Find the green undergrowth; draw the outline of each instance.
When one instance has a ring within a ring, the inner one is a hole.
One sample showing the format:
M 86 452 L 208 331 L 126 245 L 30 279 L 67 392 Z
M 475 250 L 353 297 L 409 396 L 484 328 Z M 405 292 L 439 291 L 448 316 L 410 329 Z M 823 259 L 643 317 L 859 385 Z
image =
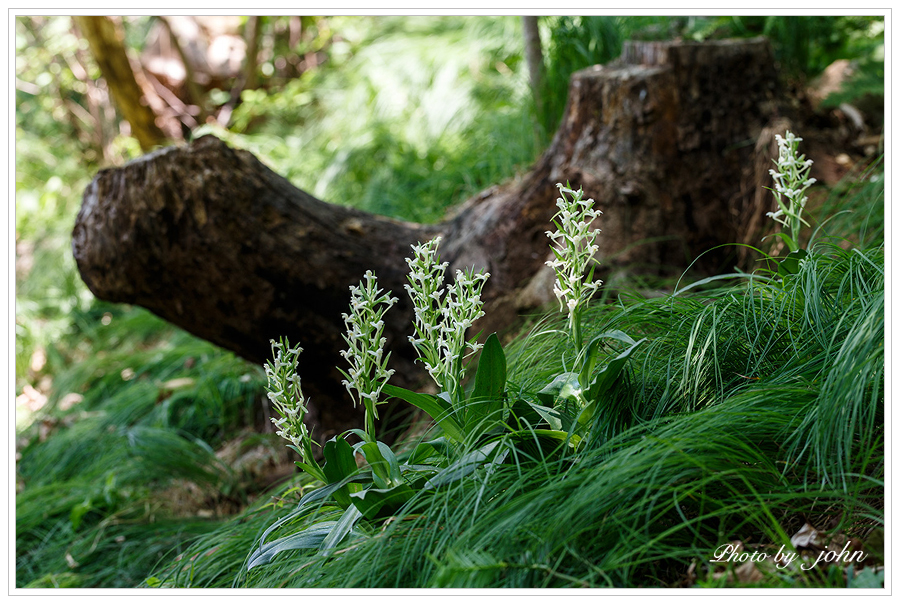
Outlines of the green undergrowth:
M 215 455 L 215 450 L 241 426 L 253 423 L 264 379 L 259 368 L 166 324 L 146 311 L 96 302 L 74 321 L 83 328 L 67 335 L 59 344 L 76 356 L 81 346 L 104 351 L 86 356 L 55 376 L 53 392 L 35 422 L 19 434 L 16 474 L 16 577 L 18 586 L 50 586 L 59 579 L 80 587 L 130 587 L 138 584 L 161 557 L 215 526 L 217 522 L 197 517 L 198 509 L 189 509 L 189 517 L 170 500 L 198 492 L 196 505 L 212 508 L 229 504 L 236 510 L 247 503 L 243 476 Z M 184 490 L 168 491 L 179 484 Z
M 611 406 L 577 456 L 542 456 L 543 445 L 521 446 L 517 458 L 435 490 L 421 492 L 389 523 L 359 522 L 358 539 L 329 555 L 290 550 L 247 572 L 246 563 L 264 531 L 318 485 L 302 473 L 258 499 L 240 470 L 217 454 L 261 408 L 265 377 L 260 369 L 164 323 L 143 310 L 95 301 L 77 276 L 69 238 L 82 191 L 98 166 L 71 130 L 56 93 L 36 96 L 16 92 L 16 395 L 29 383 L 48 395 L 47 403 L 17 424 L 16 507 L 16 586 L 21 587 L 130 587 L 145 585 L 210 587 L 327 586 L 660 586 L 679 582 L 694 559 L 699 565 L 697 584 L 714 586 L 724 580 L 702 570 L 713 548 L 729 539 L 772 544 L 796 531 L 804 519 L 839 518 L 841 531 L 858 536 L 883 523 L 883 272 L 883 167 L 827 202 L 825 231 L 845 235 L 836 248 L 820 237 L 821 257 L 784 291 L 763 280 L 712 290 L 717 281 L 675 297 L 648 300 L 624 293 L 614 300 L 605 289 L 587 313 L 586 338 L 616 328 L 647 341 L 629 361 Z M 517 16 L 491 20 L 381 20 L 355 33 L 350 19 L 327 64 L 280 90 L 250 91 L 237 111 L 231 133 L 216 133 L 259 155 L 279 172 L 324 199 L 415 221 L 437 221 L 453 203 L 514 174 L 535 157 L 541 144 L 534 130 Z M 572 353 L 557 335 L 544 333 L 564 326 L 549 318 L 509 347 L 509 391 L 535 391 L 563 369 L 559 360 Z M 618 49 L 589 42 L 599 27 L 613 41 L 615 22 L 542 20 L 546 52 L 551 81 Z M 41 52 L 18 77 L 33 82 L 54 55 L 74 51 L 17 44 L 17 55 L 32 47 Z M 338 508 L 324 508 L 280 526 L 275 536 L 340 517 Z M 767 577 L 767 586 L 807 585 L 809 574 Z M 133 140 L 118 138 L 117 162 L 138 155 Z M 252 441 L 281 449 L 273 434 Z M 48 38 L 74 48 L 78 41 L 62 35 Z M 840 586 L 840 578 L 819 577 L 817 585 Z M 650 22 L 628 27 L 654 37 Z
M 737 540 L 760 547 L 785 544 L 807 521 L 863 540 L 884 523 L 884 256 L 882 246 L 844 249 L 840 240 L 821 239 L 809 247 L 810 258 L 794 276 L 781 281 L 754 274 L 710 289 L 651 299 L 622 295 L 611 304 L 588 307 L 585 337 L 616 329 L 648 340 L 636 350 L 605 408 L 598 412 L 589 437 L 577 452 L 549 451 L 535 432 L 534 447 L 523 441 L 503 463 L 488 464 L 463 479 L 419 492 L 388 521 L 360 521 L 336 551 L 294 550 L 278 553 L 269 563 L 247 570 L 247 560 L 264 529 L 281 516 L 288 519 L 270 538 L 293 534 L 310 524 L 339 520 L 342 511 L 330 503 L 298 516 L 290 516 L 301 493 L 286 489 L 190 546 L 179 563 L 158 568 L 151 583 L 173 587 L 657 587 L 683 584 L 714 586 L 734 585 L 708 562 L 719 545 Z M 508 392 L 532 393 L 565 369 L 558 360 L 568 357 L 560 320 L 547 319 L 509 348 Z M 852 581 L 842 571 L 767 570 L 754 586 L 841 587 Z
M 440 220 L 452 205 L 525 169 L 541 150 L 532 126 L 531 95 L 522 54 L 520 18 L 511 16 L 486 19 L 462 17 L 346 18 L 335 23 L 343 38 L 333 46 L 328 64 L 304 74 L 277 91 L 245 90 L 229 129 L 205 127 L 194 134 L 211 133 L 264 158 L 268 165 L 299 187 L 324 200 L 406 220 L 432 222 Z

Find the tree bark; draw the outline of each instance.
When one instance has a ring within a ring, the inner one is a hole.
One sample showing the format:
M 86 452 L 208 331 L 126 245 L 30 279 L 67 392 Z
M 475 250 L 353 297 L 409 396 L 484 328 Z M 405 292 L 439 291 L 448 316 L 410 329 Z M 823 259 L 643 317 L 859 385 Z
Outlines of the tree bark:
M 521 313 L 552 301 L 553 272 L 546 266 L 558 182 L 581 186 L 602 211 L 598 276 L 608 277 L 617 271 L 669 274 L 682 271 L 694 258 L 717 245 L 737 241 L 747 228 L 740 223 L 749 206 L 763 204 L 749 187 L 759 135 L 775 114 L 776 75 L 771 51 L 765 39 L 705 43 L 628 43 L 622 61 L 573 74 L 563 121 L 551 145 L 528 174 L 514 182 L 492 188 L 469 200 L 452 216 L 438 225 L 410 224 L 323 202 L 289 184 L 246 151 L 232 149 L 213 137 L 204 137 L 187 146 L 163 149 L 118 168 L 101 171 L 86 190 L 73 235 L 73 252 L 83 279 L 98 298 L 141 305 L 189 331 L 258 363 L 270 356 L 269 340 L 284 335 L 303 346 L 301 374 L 305 391 L 312 394 L 313 420 L 325 436 L 360 421 L 341 390 L 338 370 L 350 287 L 370 268 L 401 302 L 387 314 L 385 331 L 398 382 L 419 377 L 408 336 L 413 312 L 404 290 L 410 245 L 442 234 L 441 256 L 454 268 L 485 268 L 492 274 L 484 291 L 486 315 L 478 327 L 486 334 L 510 326 Z M 702 256 L 700 266 L 717 271 L 732 257 L 727 250 L 716 250 Z
M 124 44 L 124 35 L 109 16 L 74 16 L 73 20 L 89 44 L 92 54 L 106 81 L 114 101 L 122 116 L 130 125 L 132 134 L 138 141 L 143 151 L 147 151 L 166 142 L 167 135 L 157 123 L 157 116 L 150 106 L 149 86 L 141 86 L 138 80 L 141 76 L 135 72 L 129 59 Z M 177 132 L 169 132 L 169 139 Z

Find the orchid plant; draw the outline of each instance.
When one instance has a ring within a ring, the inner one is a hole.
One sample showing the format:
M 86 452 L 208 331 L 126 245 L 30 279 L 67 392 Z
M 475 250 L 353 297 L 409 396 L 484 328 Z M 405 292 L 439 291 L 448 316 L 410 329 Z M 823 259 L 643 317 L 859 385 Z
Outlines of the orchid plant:
M 774 136 L 778 146 L 778 158 L 774 162 L 777 168 L 768 170 L 774 181 L 773 191 L 778 207 L 776 211 L 767 213 L 767 215 L 790 231 L 790 235 L 780 234 L 791 252 L 796 252 L 800 249 L 799 240 L 801 225 L 809 225 L 802 217 L 802 213 L 808 199 L 804 192 L 817 180 L 808 176 L 813 161 L 798 153 L 799 144 L 803 139 L 787 131 L 784 137 L 778 135 Z
M 397 298 L 392 298 L 389 292 L 384 295 L 377 285 L 377 279 L 372 271 L 367 271 L 359 285 L 350 287 L 351 295 L 350 313 L 342 315 L 346 328 L 344 339 L 348 348 L 341 353 L 350 366 L 348 371 L 339 369 L 345 378 L 342 382 L 348 391 L 354 403 L 362 402 L 365 408 L 365 427 L 366 441 L 375 442 L 374 423 L 378 417 L 377 407 L 382 389 L 395 371 L 386 367 L 391 354 L 384 355 L 386 339 L 383 335 L 384 327 L 383 315 L 397 302 Z
M 414 305 L 415 313 L 415 336 L 410 336 L 409 340 L 420 354 L 419 359 L 439 388 L 448 394 L 453 402 L 458 404 L 461 399 L 461 384 L 464 370 L 463 361 L 483 347 L 475 338 L 466 340 L 466 333 L 476 320 L 483 316 L 481 295 L 482 289 L 490 274 L 483 270 L 477 273 L 472 269 L 465 271 L 457 270 L 453 285 L 442 289 L 447 262 L 441 263 L 437 250 L 442 237 L 437 237 L 427 243 L 412 246 L 413 257 L 406 260 L 410 268 L 409 282 L 405 287 Z
M 539 444 L 545 456 L 578 446 L 589 429 L 599 404 L 638 344 L 619 331 L 601 334 L 583 346 L 581 312 L 601 283 L 592 280 L 598 230 L 590 226 L 600 213 L 580 190 L 560 186 L 559 212 L 554 221 L 559 231 L 547 234 L 554 242 L 554 260 L 547 262 L 558 274 L 554 291 L 567 315 L 570 334 L 577 347 L 579 372 L 565 372 L 533 396 L 513 397 L 506 389 L 506 358 L 496 333 L 479 343 L 477 337 L 467 339 L 467 332 L 483 314 L 482 290 L 490 275 L 485 270 L 457 270 L 452 284 L 444 284 L 448 262 L 441 262 L 437 251 L 441 238 L 413 245 L 406 288 L 415 309 L 414 334 L 408 338 L 419 354 L 419 360 L 439 388 L 439 394 L 416 393 L 387 383 L 394 372 L 387 367 L 390 355 L 385 353 L 384 314 L 398 301 L 379 289 L 376 276 L 368 270 L 359 284 L 351 287 L 350 311 L 344 314 L 346 350 L 341 353 L 350 368 L 340 370 L 353 401 L 365 406 L 365 430 L 351 429 L 330 439 L 322 448 L 323 466 L 312 456 L 312 440 L 303 420 L 307 410 L 296 369 L 301 348 L 290 348 L 288 342 L 273 343 L 274 362 L 267 365 L 269 396 L 280 416 L 274 420 L 279 432 L 303 458 L 297 465 L 326 485 L 304 496 L 294 511 L 264 532 L 258 549 L 251 554 L 248 568 L 265 564 L 281 551 L 313 547 L 327 553 L 347 538 L 363 538 L 356 526 L 362 518 L 373 521 L 389 518 L 417 493 L 461 479 L 482 468 L 504 463 L 510 450 Z M 431 415 L 443 435 L 419 443 L 402 461 L 388 445 L 375 439 L 375 419 L 382 394 L 403 399 Z M 328 500 L 341 512 L 338 521 L 318 522 L 297 533 L 267 542 L 268 534 L 291 519 L 318 514 Z M 612 337 L 631 346 L 594 373 L 601 340 Z M 464 388 L 468 359 L 480 351 L 471 388 Z M 556 404 L 571 399 L 579 403 L 574 417 Z
M 301 460 L 296 465 L 318 479 L 324 479 L 321 468 L 315 460 L 312 450 L 312 440 L 304 421 L 305 414 L 309 412 L 302 391 L 300 378 L 297 372 L 298 359 L 303 350 L 300 346 L 292 348 L 286 338 L 282 338 L 279 342 L 271 341 L 273 360 L 265 364 L 265 371 L 268 379 L 267 390 L 267 397 L 273 405 L 279 416 L 270 419 L 276 427 L 276 434 L 289 442 L 288 446 L 300 456 Z
M 592 278 L 597 262 L 594 256 L 600 247 L 595 244 L 601 230 L 592 226 L 602 212 L 594 209 L 594 199 L 585 199 L 584 191 L 559 183 L 560 196 L 557 200 L 558 211 L 553 220 L 557 230 L 545 232 L 556 247 L 551 246 L 554 258 L 545 263 L 557 273 L 553 291 L 560 303 L 560 311 L 567 313 L 569 335 L 576 349 L 575 371 L 561 373 L 537 394 L 545 407 L 541 414 L 548 416 L 547 408 L 554 407 L 559 400 L 563 403 L 564 415 L 553 423 L 568 431 L 568 435 L 584 436 L 588 432 L 607 393 L 616 382 L 629 357 L 643 340 L 635 341 L 626 334 L 618 330 L 598 334 L 585 345 L 583 335 L 582 310 L 603 282 Z M 595 373 L 602 344 L 609 339 L 618 340 L 629 347 Z M 568 402 L 574 403 L 574 413 L 570 417 L 571 407 Z
M 568 187 L 568 182 L 566 187 L 557 183 L 561 197 L 557 199 L 558 212 L 552 221 L 557 228 L 556 232 L 546 231 L 547 235 L 558 247 L 551 247 L 555 258 L 545 263 L 555 270 L 557 280 L 553 290 L 560 303 L 560 311 L 567 311 L 569 319 L 569 329 L 577 349 L 582 347 L 582 336 L 580 320 L 581 311 L 585 304 L 603 283 L 592 279 L 596 261 L 593 256 L 599 249 L 595 241 L 601 230 L 591 228 L 594 221 L 602 212 L 593 208 L 594 199 L 585 200 L 583 189 L 575 190 Z
M 809 226 L 801 215 L 809 198 L 805 194 L 809 187 L 815 183 L 816 179 L 810 178 L 809 174 L 813 161 L 798 153 L 799 144 L 803 139 L 786 130 L 785 136 L 776 135 L 775 139 L 778 146 L 778 158 L 773 160 L 777 167 L 769 171 L 774 181 L 774 188 L 770 189 L 774 194 L 778 209 L 766 214 L 787 230 L 775 234 L 787 244 L 789 251 L 786 257 L 778 261 L 777 273 L 782 280 L 788 280 L 800 270 L 800 266 L 808 260 L 808 251 L 800 247 L 800 233 L 802 226 Z

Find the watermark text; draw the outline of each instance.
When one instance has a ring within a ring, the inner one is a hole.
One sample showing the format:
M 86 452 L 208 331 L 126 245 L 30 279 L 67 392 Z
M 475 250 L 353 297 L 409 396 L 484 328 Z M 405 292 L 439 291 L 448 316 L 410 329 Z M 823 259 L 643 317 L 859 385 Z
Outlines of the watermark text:
M 714 557 L 708 562 L 734 562 L 743 563 L 748 561 L 759 562 L 771 559 L 778 569 L 784 569 L 797 559 L 798 553 L 792 550 L 785 552 L 786 546 L 782 545 L 778 552 L 773 554 L 757 551 L 750 552 L 742 550 L 739 544 L 728 543 L 718 547 L 714 553 Z M 832 563 L 841 563 L 862 562 L 868 556 L 862 551 L 849 551 L 850 542 L 848 541 L 840 552 L 832 550 L 824 550 L 820 552 L 814 563 L 806 560 L 800 564 L 800 569 L 806 571 L 813 569 L 821 562 Z

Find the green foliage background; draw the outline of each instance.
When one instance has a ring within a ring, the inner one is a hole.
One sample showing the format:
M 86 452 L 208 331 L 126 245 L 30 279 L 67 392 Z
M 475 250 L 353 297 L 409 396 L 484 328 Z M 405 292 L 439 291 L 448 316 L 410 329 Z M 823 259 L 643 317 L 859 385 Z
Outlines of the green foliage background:
M 810 415 L 812 391 L 824 400 L 853 399 L 855 416 L 878 425 L 884 384 L 851 380 L 852 371 L 821 374 L 825 352 L 783 346 L 742 371 L 766 376 L 757 389 L 721 376 L 746 358 L 729 349 L 697 361 L 678 357 L 697 336 L 716 340 L 770 311 L 783 318 L 800 311 L 783 300 L 759 310 L 731 305 L 727 289 L 710 295 L 723 314 L 688 299 L 664 309 L 660 302 L 623 301 L 614 309 L 597 308 L 597 324 L 624 322 L 649 334 L 657 325 L 682 325 L 645 352 L 630 391 L 622 393 L 620 420 L 573 471 L 559 475 L 551 465 L 538 463 L 507 471 L 479 487 L 479 498 L 461 484 L 422 505 L 427 514 L 398 524 L 343 559 L 313 560 L 306 574 L 290 574 L 300 559 L 291 556 L 249 577 L 240 569 L 256 538 L 278 510 L 287 510 L 307 479 L 300 476 L 267 494 L 233 520 L 180 515 L 167 507 L 167 488 L 189 482 L 204 492 L 205 504 L 244 508 L 258 495 L 242 475 L 217 458 L 215 451 L 255 419 L 261 408 L 264 378 L 260 369 L 168 325 L 143 310 L 99 302 L 86 290 L 73 264 L 70 235 L 82 192 L 97 169 L 139 156 L 136 141 L 120 134 L 114 111 L 92 116 L 80 68 L 92 80 L 101 75 L 67 17 L 15 18 L 16 118 L 16 395 L 49 380 L 47 404 L 33 412 L 17 407 L 16 585 L 38 587 L 132 587 L 152 575 L 176 585 L 469 586 L 656 585 L 672 575 L 658 560 L 688 560 L 713 543 L 708 536 L 679 547 L 679 535 L 698 534 L 696 522 L 673 519 L 673 502 L 686 495 L 735 517 L 747 514 L 747 534 L 772 536 L 777 526 L 789 531 L 792 513 L 812 513 L 831 503 L 877 524 L 884 521 L 876 499 L 884 475 L 878 438 L 860 450 L 858 433 L 829 431 L 834 424 Z M 322 50 L 329 61 L 295 79 L 273 76 L 258 89 L 245 91 L 228 130 L 203 128 L 255 153 L 299 186 L 325 199 L 408 220 L 438 221 L 450 207 L 483 188 L 524 171 L 546 145 L 562 113 L 570 72 L 617 56 L 626 38 L 699 38 L 768 34 L 787 73 L 810 78 L 838 57 L 860 59 L 859 78 L 831 102 L 845 102 L 883 89 L 883 19 L 864 17 L 771 18 L 547 17 L 540 20 L 546 65 L 545 113 L 535 116 L 523 57 L 520 18 L 329 17 L 306 22 L 313 34 L 295 51 Z M 863 250 L 862 259 L 834 250 L 834 263 L 812 271 L 808 291 L 827 285 L 798 325 L 786 325 L 786 338 L 810 337 L 812 343 L 850 342 L 847 353 L 825 346 L 829 362 L 877 364 L 883 350 L 847 337 L 850 328 L 878 343 L 878 290 L 883 235 L 883 168 L 876 168 L 847 194 L 833 195 L 820 217 L 833 216 L 828 231 L 852 238 Z M 548 361 L 554 342 L 522 337 L 515 381 L 523 385 L 560 369 Z M 805 475 L 789 479 L 768 465 L 789 431 L 795 435 L 787 450 L 803 455 Z M 150 23 L 141 17 L 127 23 L 128 43 L 139 50 Z M 866 293 L 867 307 L 857 297 L 852 317 L 837 305 L 849 291 Z M 257 435 L 246 446 L 282 447 L 268 435 Z M 832 403 L 821 418 L 842 417 L 845 407 Z M 738 451 L 733 460 L 718 459 L 716 446 Z M 840 482 L 830 477 L 849 477 L 847 465 L 866 477 Z M 742 416 L 759 413 L 748 436 Z M 795 397 L 797 385 L 814 382 L 817 388 Z M 665 386 L 677 375 L 684 398 Z M 798 577 L 779 577 L 772 585 L 794 585 Z M 828 454 L 832 442 L 844 443 L 837 459 Z M 617 491 L 602 514 L 595 505 Z M 755 464 L 760 469 L 741 475 L 735 468 Z M 37 352 L 47 359 L 32 368 Z

